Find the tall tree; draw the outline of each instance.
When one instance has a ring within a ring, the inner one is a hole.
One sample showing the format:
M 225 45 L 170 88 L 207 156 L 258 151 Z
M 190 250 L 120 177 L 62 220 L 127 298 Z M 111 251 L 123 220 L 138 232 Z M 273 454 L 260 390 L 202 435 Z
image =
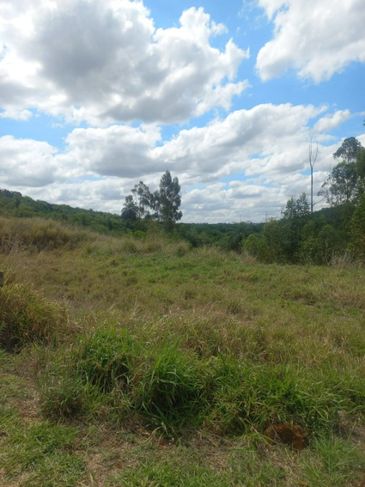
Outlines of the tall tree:
M 360 187 L 361 179 L 358 171 L 358 167 L 362 166 L 360 161 L 363 149 L 360 142 L 354 136 L 344 140 L 342 144 L 333 155 L 335 159 L 343 158 L 332 170 L 326 181 L 322 184 L 322 188 L 319 194 L 325 196 L 328 203 L 334 206 L 352 202 L 358 197 Z
M 362 147 L 361 143 L 354 137 L 350 137 L 345 139 L 337 150 L 332 156 L 336 159 L 340 159 L 344 160 L 348 163 L 355 162 L 358 154 L 361 151 Z
M 149 188 L 146 184 L 139 180 L 139 183 L 135 185 L 132 191 L 134 201 L 138 208 L 138 216 L 140 219 L 147 218 L 155 218 L 155 197 L 153 193 L 151 193 Z
M 178 177 L 172 178 L 170 172 L 166 171 L 162 176 L 160 181 L 159 190 L 151 192 L 148 186 L 141 181 L 132 188 L 132 194 L 127 196 L 122 211 L 122 218 L 127 220 L 140 219 L 154 219 L 164 224 L 167 228 L 171 228 L 182 217 L 182 213 L 179 209 L 181 204 L 180 187 Z
M 159 191 L 155 197 L 157 201 L 156 209 L 158 213 L 159 219 L 166 227 L 170 228 L 182 217 L 182 213 L 179 209 L 181 204 L 180 187 L 179 182 L 177 177 L 172 178 L 170 172 L 166 171 L 161 178 L 160 182 Z

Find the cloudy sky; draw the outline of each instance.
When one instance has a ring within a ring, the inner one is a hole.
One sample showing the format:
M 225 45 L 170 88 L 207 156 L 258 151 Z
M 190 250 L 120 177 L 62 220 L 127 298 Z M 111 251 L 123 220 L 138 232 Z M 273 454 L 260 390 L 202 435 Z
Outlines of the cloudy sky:
M 16 190 L 38 199 L 119 213 L 124 199 L 136 182 L 142 180 L 154 189 L 165 169 L 179 177 L 182 188 L 184 221 L 209 222 L 259 221 L 279 215 L 288 198 L 309 191 L 308 148 L 311 139 L 319 145 L 319 154 L 315 169 L 315 182 L 317 191 L 334 163 L 332 155 L 344 137 L 357 136 L 365 146 L 365 15 L 364 0 L 120 0 L 0 0 L 0 187 Z

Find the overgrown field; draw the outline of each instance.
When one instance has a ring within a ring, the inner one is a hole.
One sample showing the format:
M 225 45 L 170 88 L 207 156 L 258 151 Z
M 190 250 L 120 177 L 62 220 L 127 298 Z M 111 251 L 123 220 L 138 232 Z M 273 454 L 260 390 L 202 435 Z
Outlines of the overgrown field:
M 363 486 L 365 469 L 364 383 L 365 269 L 344 264 L 330 267 L 265 265 L 243 256 L 203 248 L 191 249 L 184 243 L 153 233 L 142 239 L 106 237 L 65 227 L 50 221 L 0 218 L 0 270 L 5 271 L 5 285 L 0 290 L 0 486 L 188 486 L 300 486 L 304 487 Z

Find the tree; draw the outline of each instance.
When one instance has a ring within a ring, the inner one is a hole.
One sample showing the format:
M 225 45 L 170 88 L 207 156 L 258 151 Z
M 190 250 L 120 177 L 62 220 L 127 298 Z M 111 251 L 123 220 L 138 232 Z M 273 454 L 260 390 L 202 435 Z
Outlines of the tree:
M 298 260 L 298 255 L 300 246 L 302 230 L 307 221 L 308 217 L 310 214 L 310 207 L 305 193 L 301 193 L 303 194 L 296 200 L 292 197 L 287 203 L 286 207 L 283 212 L 283 218 L 281 223 L 282 239 L 282 247 L 284 255 L 289 261 L 294 262 Z
M 296 200 L 292 197 L 287 201 L 287 205 L 283 212 L 284 219 L 291 219 L 303 217 L 309 215 L 309 204 L 307 198 L 306 193 L 302 193 L 300 197 Z
M 168 228 L 170 228 L 182 217 L 182 213 L 179 209 L 181 204 L 180 187 L 179 182 L 177 177 L 172 179 L 170 172 L 166 171 L 160 179 L 159 193 L 155 193 L 156 209 L 158 215 L 158 219 Z
M 360 151 L 362 147 L 361 143 L 354 137 L 350 137 L 345 139 L 341 145 L 333 155 L 336 160 L 340 158 L 348 163 L 356 161 L 357 156 Z
M 353 215 L 351 222 L 351 248 L 354 255 L 360 259 L 365 260 L 365 194 L 363 194 L 359 201 L 359 203 Z
M 365 148 L 361 148 L 357 156 L 356 165 L 358 176 L 363 179 L 365 179 Z
M 322 190 L 318 193 L 325 196 L 328 203 L 334 206 L 340 205 L 347 203 L 353 202 L 358 196 L 361 185 L 361 176 L 358 171 L 362 169 L 362 159 L 363 149 L 360 142 L 356 138 L 352 137 L 345 140 L 333 155 L 335 159 L 344 158 L 332 170 L 326 181 L 322 185 Z
M 162 223 L 169 229 L 183 216 L 179 208 L 181 204 L 180 187 L 177 177 L 172 179 L 170 172 L 166 171 L 161 178 L 160 183 L 159 190 L 152 193 L 147 185 L 141 181 L 132 188 L 132 194 L 127 196 L 122 211 L 122 218 L 128 220 L 154 219 Z
M 141 181 L 137 184 L 136 184 L 132 190 L 133 198 L 138 208 L 138 218 L 142 219 L 145 218 L 155 218 L 155 209 L 156 203 L 154 194 L 151 193 L 148 186 Z
M 358 176 L 355 162 L 350 162 L 342 161 L 333 168 L 328 178 L 322 185 L 322 190 L 318 193 L 325 196 L 328 203 L 335 206 L 350 202 L 355 199 L 357 192 L 357 186 Z
M 133 195 L 128 195 L 127 197 L 126 195 L 124 206 L 121 212 L 121 216 L 123 220 L 130 221 L 136 221 L 139 217 L 139 209 L 137 205 L 133 199 Z

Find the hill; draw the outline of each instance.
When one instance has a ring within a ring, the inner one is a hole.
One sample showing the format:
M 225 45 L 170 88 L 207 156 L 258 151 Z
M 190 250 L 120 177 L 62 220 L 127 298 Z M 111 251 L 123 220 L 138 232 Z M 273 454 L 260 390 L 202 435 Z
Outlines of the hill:
M 64 205 L 51 204 L 43 201 L 37 201 L 20 193 L 0 188 L 0 215 L 22 218 L 38 217 L 57 221 L 103 234 L 108 235 L 120 236 L 128 234 L 143 237 L 150 230 L 151 222 L 139 221 L 133 223 L 122 220 L 119 215 L 91 210 L 87 210 Z M 200 223 L 177 223 L 174 234 L 177 238 L 189 242 L 193 247 L 210 246 L 216 246 L 225 250 L 241 251 L 245 240 L 251 235 L 265 234 L 265 223 L 242 222 L 240 223 L 218 223 L 214 224 Z M 353 206 L 344 206 L 325 208 L 315 212 L 311 218 L 312 225 L 315 229 L 315 238 L 325 226 L 330 225 L 335 235 L 334 240 L 336 244 L 334 250 L 341 253 L 345 253 L 349 240 L 349 227 L 354 209 Z M 279 255 L 274 255 L 271 260 L 282 260 Z M 311 259 L 307 254 L 303 260 L 307 261 Z M 290 256 L 286 256 L 284 260 L 290 260 Z M 313 239 L 311 232 L 309 237 Z
M 149 231 L 144 239 L 128 235 L 117 237 L 74 228 L 45 219 L 0 217 L 0 270 L 5 271 L 5 285 L 0 290 L 0 385 L 2 401 L 0 405 L 0 485 L 73 486 L 89 485 L 126 486 L 273 486 L 360 486 L 364 465 L 364 385 L 363 376 L 365 293 L 365 270 L 357 266 L 300 266 L 257 263 L 253 258 L 213 248 L 195 248 L 175 238 Z

